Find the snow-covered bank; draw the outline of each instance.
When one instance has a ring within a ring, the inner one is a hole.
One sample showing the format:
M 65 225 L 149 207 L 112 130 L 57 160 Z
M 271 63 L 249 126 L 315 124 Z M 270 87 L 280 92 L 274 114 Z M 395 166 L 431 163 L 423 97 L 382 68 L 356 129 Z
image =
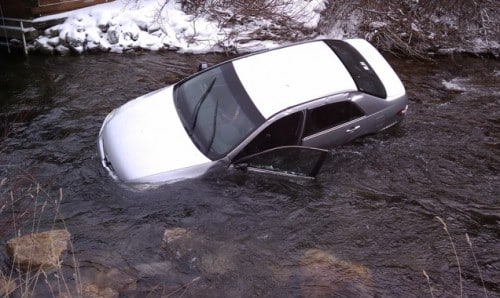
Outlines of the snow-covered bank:
M 341 38 L 360 37 L 368 40 L 381 50 L 396 51 L 415 56 L 464 52 L 499 55 L 500 51 L 499 17 L 494 16 L 500 6 L 493 0 L 482 0 L 463 4 L 455 10 L 447 4 L 424 1 L 406 0 L 388 5 L 383 1 L 362 2 L 317 0 L 272 0 L 249 2 L 233 2 L 240 7 L 216 5 L 232 1 L 154 0 L 117 0 L 109 3 L 94 6 L 59 15 L 46 17 L 38 19 L 66 17 L 65 23 L 49 28 L 30 46 L 30 50 L 48 53 L 81 53 L 89 51 L 106 51 L 119 53 L 135 49 L 158 50 L 172 50 L 189 53 L 224 52 L 247 52 L 271 48 L 294 41 L 317 38 Z M 266 3 L 266 7 L 255 7 L 257 3 Z M 186 3 L 196 7 L 187 7 Z
M 214 19 L 210 19 L 206 16 L 195 16 L 187 14 L 182 10 L 181 4 L 176 1 L 142 0 L 137 1 L 117 0 L 112 2 L 77 10 L 62 16 L 68 17 L 65 22 L 45 30 L 44 34 L 36 40 L 30 49 L 50 53 L 54 52 L 63 54 L 71 52 L 82 53 L 86 51 L 107 51 L 119 53 L 134 49 L 160 50 L 162 49 L 193 53 L 236 51 L 245 52 L 271 48 L 283 43 L 279 36 L 273 36 L 273 30 L 277 30 L 278 25 L 268 19 L 256 17 L 246 21 L 223 26 Z M 305 28 L 313 30 L 317 27 L 320 18 L 320 14 L 325 8 L 327 0 L 303 1 L 286 1 L 281 8 L 283 13 Z M 37 19 L 42 20 L 60 17 L 61 15 L 57 15 Z M 231 14 L 230 10 L 222 13 Z

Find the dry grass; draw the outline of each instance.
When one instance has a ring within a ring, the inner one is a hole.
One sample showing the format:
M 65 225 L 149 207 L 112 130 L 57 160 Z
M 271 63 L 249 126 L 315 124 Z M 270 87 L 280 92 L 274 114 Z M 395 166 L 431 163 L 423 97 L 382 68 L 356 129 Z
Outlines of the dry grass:
M 258 0 L 254 1 L 232 0 L 181 0 L 182 9 L 187 13 L 195 16 L 195 19 L 202 16 L 216 23 L 222 32 L 229 32 L 226 37 L 218 42 L 218 46 L 230 53 L 237 53 L 238 49 L 235 46 L 239 43 L 244 43 L 248 41 L 265 40 L 272 40 L 279 41 L 283 40 L 292 41 L 298 41 L 317 36 L 320 32 L 315 28 L 309 28 L 299 21 L 304 19 L 303 15 L 307 15 L 305 6 L 308 2 L 304 2 L 304 7 L 300 8 L 295 5 L 293 0 Z M 242 32 L 246 29 L 251 28 L 249 32 Z
M 36 234 L 42 230 L 55 229 L 59 226 L 65 227 L 64 221 L 60 218 L 59 209 L 64 194 L 60 189 L 57 200 L 42 186 L 35 181 L 33 177 L 22 170 L 10 179 L 4 178 L 0 180 L 0 239 L 7 239 L 29 234 Z M 38 289 L 42 287 L 54 297 L 64 295 L 71 297 L 81 293 L 80 275 L 77 262 L 73 254 L 70 267 L 75 268 L 70 280 L 66 277 L 60 262 L 55 269 L 48 271 L 43 268 L 36 268 L 28 264 L 28 270 L 17 267 L 15 260 L 9 260 L 3 251 L 0 255 L 3 259 L 0 268 L 0 284 L 6 287 L 0 287 L 0 296 L 6 296 L 10 293 L 16 296 L 25 297 L 35 297 Z M 70 250 L 73 251 L 72 241 L 69 241 Z M 50 226 L 45 226 L 52 221 Z
M 463 281 L 462 277 L 463 273 L 459 257 L 452 237 L 448 229 L 446 222 L 440 217 L 436 216 L 435 218 L 441 223 L 450 243 L 457 265 L 458 269 L 459 285 L 459 293 L 458 297 L 464 297 L 463 285 Z M 466 232 L 465 237 L 467 242 L 470 248 L 471 253 L 473 257 L 476 268 L 477 268 L 482 285 L 484 293 L 484 297 L 488 297 L 486 286 L 478 263 L 473 249 L 472 243 L 467 233 Z M 428 274 L 425 269 L 422 272 L 427 282 L 430 292 L 431 297 L 435 297 L 434 294 L 433 287 L 431 282 L 431 278 Z
M 357 15 L 361 24 L 355 34 L 366 38 L 383 51 L 390 51 L 410 56 L 415 56 L 424 58 L 430 53 L 445 53 L 467 49 L 473 52 L 475 50 L 475 45 L 478 38 L 487 43 L 500 40 L 500 22 L 497 16 L 500 6 L 496 0 L 480 0 L 474 1 L 464 0 L 444 1 L 422 0 L 390 1 L 372 0 L 359 0 L 355 1 L 339 0 L 330 4 L 324 15 L 323 30 L 329 30 L 332 26 L 332 20 L 341 20 L 348 21 L 351 15 Z

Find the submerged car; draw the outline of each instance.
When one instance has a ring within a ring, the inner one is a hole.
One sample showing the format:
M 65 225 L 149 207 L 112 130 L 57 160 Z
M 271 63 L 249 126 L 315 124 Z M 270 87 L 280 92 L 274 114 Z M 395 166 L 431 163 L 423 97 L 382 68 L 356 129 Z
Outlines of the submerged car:
M 236 58 L 204 69 L 174 84 L 135 99 L 112 111 L 105 119 L 99 134 L 98 148 L 102 164 L 113 177 L 126 183 L 149 183 L 166 182 L 200 176 L 216 165 L 231 166 L 312 177 L 318 172 L 327 150 L 364 135 L 376 133 L 401 122 L 408 108 L 407 96 L 402 82 L 383 56 L 369 43 L 362 39 L 318 40 L 299 43 Z

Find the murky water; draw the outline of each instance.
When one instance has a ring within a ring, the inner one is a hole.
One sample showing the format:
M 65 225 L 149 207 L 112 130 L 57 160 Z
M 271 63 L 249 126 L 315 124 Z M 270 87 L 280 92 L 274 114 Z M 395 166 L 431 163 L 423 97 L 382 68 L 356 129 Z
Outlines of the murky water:
M 200 60 L 214 63 L 228 58 L 220 55 L 194 56 L 171 53 L 131 53 L 119 55 L 104 54 L 60 57 L 42 56 L 0 56 L 0 180 L 7 177 L 0 189 L 1 245 L 16 233 L 65 227 L 72 233 L 72 249 L 64 257 L 63 272 L 40 277 L 35 293 L 51 295 L 67 291 L 53 286 L 64 276 L 69 288 L 74 288 L 75 278 L 88 291 L 134 296 L 275 297 L 343 296 L 410 297 L 491 296 L 500 296 L 500 67 L 499 60 L 460 57 L 441 59 L 431 63 L 398 58 L 389 59 L 406 85 L 411 103 L 407 118 L 402 126 L 390 132 L 364 138 L 334 150 L 333 159 L 326 165 L 316 181 L 292 180 L 233 171 L 141 191 L 130 189 L 113 181 L 101 168 L 96 153 L 97 133 L 106 113 L 128 100 L 173 82 L 195 71 Z M 167 229 L 181 237 L 168 243 L 162 240 Z M 2 250 L 2 270 L 8 272 L 8 259 Z M 446 229 L 437 217 L 446 223 Z

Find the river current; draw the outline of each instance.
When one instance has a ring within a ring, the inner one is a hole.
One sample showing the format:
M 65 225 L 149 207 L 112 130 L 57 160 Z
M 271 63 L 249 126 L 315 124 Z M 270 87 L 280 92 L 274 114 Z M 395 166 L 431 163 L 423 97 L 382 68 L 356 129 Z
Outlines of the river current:
M 410 102 L 408 114 L 402 125 L 390 131 L 362 138 L 332 151 L 332 156 L 314 182 L 233 171 L 142 190 L 133 189 L 112 180 L 102 168 L 97 157 L 96 142 L 98 131 L 107 113 L 131 99 L 174 82 L 194 72 L 200 61 L 215 63 L 230 58 L 223 55 L 185 55 L 169 52 L 139 52 L 135 53 L 70 56 L 0 55 L 0 191 L 0 267 L 4 273 L 10 270 L 9 260 L 3 248 L 6 241 L 18 234 L 66 227 L 72 235 L 71 249 L 65 255 L 61 271 L 40 277 L 33 295 L 59 295 L 57 287 L 50 287 L 64 276 L 71 294 L 75 284 L 128 297 L 291 297 L 329 296 L 352 297 L 469 297 L 500 297 L 500 63 L 498 59 L 457 56 L 425 61 L 387 56 L 405 84 Z M 165 231 L 178 231 L 180 239 L 169 243 L 163 240 Z M 22 289 L 13 294 L 20 297 Z

